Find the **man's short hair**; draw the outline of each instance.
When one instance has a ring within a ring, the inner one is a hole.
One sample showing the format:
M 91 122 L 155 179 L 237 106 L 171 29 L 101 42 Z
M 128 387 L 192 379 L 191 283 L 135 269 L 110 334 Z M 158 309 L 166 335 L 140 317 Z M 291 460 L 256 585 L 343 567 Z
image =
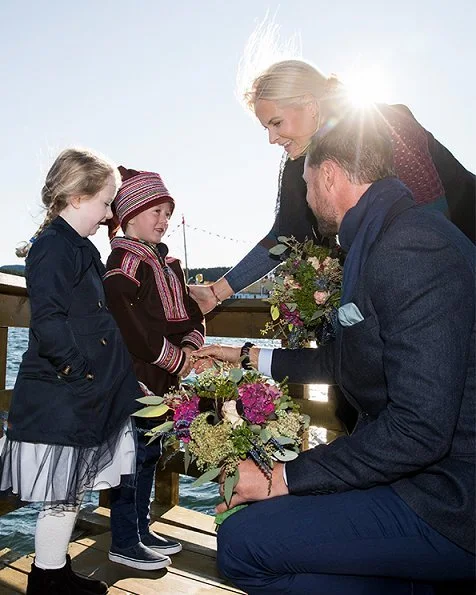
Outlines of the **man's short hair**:
M 346 173 L 348 178 L 351 182 L 360 184 L 371 183 L 383 178 L 395 175 L 393 164 L 393 149 L 390 135 L 387 130 L 383 119 L 376 108 L 365 111 L 357 111 L 348 114 L 338 120 L 330 121 L 314 135 L 306 159 L 307 166 L 311 168 L 317 168 L 326 160 L 335 161 Z

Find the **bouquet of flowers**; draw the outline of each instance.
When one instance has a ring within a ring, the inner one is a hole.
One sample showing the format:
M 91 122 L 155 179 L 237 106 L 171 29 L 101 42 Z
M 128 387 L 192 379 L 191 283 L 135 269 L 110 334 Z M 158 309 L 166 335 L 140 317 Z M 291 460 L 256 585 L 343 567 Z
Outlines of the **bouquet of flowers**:
M 272 321 L 267 323 L 261 332 L 265 335 L 272 333 L 274 338 L 286 338 L 290 348 L 302 347 L 310 341 L 315 341 L 319 344 L 324 344 L 334 338 L 337 315 L 341 294 L 342 276 L 342 267 L 335 250 L 323 246 L 319 246 L 310 241 L 299 243 L 295 238 L 280 236 L 278 244 L 269 250 L 271 254 L 281 256 L 286 255 L 286 259 L 277 268 L 272 288 L 267 301 L 271 303 L 270 312 Z
M 249 458 L 253 460 L 270 482 L 274 461 L 289 461 L 297 456 L 302 439 L 303 432 L 309 425 L 309 416 L 299 414 L 299 406 L 293 402 L 288 393 L 286 383 L 276 383 L 255 370 L 244 370 L 225 364 L 216 365 L 188 381 L 183 382 L 180 388 L 161 397 L 149 395 L 137 400 L 146 406 L 134 415 L 142 417 L 152 417 L 165 416 L 165 420 L 147 433 L 151 441 L 161 437 L 166 443 L 179 441 L 183 444 L 185 471 L 193 460 L 199 470 L 204 473 L 192 484 L 196 486 L 221 476 L 224 481 L 224 496 L 227 503 L 231 500 L 233 490 L 239 479 L 238 468 L 240 461 Z

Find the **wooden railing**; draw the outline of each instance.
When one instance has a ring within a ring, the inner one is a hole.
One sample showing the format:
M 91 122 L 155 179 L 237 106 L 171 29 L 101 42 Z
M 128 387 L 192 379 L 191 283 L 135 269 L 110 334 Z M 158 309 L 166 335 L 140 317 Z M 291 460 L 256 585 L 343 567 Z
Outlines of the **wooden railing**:
M 9 410 L 10 406 L 12 390 L 6 388 L 7 345 L 9 327 L 28 327 L 30 318 L 29 302 L 24 278 L 0 273 L 0 410 Z M 228 337 L 262 338 L 260 331 L 269 319 L 269 305 L 263 300 L 228 300 L 206 316 L 207 336 Z M 291 392 L 294 397 L 300 399 L 301 411 L 311 416 L 311 425 L 326 427 L 338 434 L 343 430 L 335 415 L 333 401 L 324 402 L 308 400 L 309 392 L 304 385 L 291 385 Z M 156 505 L 160 508 L 178 504 L 179 492 L 178 475 L 184 472 L 182 455 L 179 453 L 170 460 L 165 469 L 158 468 L 156 476 Z M 101 504 L 107 504 L 107 495 L 101 494 Z M 198 475 L 196 469 L 190 468 L 188 474 L 194 476 Z

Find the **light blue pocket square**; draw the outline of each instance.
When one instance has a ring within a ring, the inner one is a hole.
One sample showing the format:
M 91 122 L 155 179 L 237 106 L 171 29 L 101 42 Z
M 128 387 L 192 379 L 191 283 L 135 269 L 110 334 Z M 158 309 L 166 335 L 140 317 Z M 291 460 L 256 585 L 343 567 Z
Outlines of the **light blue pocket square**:
M 342 306 L 338 309 L 338 319 L 341 325 L 345 327 L 348 327 L 353 325 L 364 320 L 364 318 L 361 313 L 358 307 L 354 303 L 350 302 Z

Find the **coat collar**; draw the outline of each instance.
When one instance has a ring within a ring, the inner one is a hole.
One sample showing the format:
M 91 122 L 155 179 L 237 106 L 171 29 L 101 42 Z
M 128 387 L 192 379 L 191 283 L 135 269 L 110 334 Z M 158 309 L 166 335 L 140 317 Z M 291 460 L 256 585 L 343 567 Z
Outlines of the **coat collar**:
M 86 248 L 90 250 L 94 258 L 100 261 L 101 257 L 99 252 L 92 242 L 87 238 L 83 238 L 65 219 L 58 215 L 51 223 L 49 227 L 64 236 L 75 245 L 80 248 Z
M 361 197 L 355 206 L 349 209 L 343 217 L 339 231 L 339 243 L 344 251 L 349 252 L 354 240 L 359 233 L 366 233 L 368 227 L 373 227 L 376 233 L 393 203 L 405 194 L 410 194 L 407 188 L 397 178 L 389 177 L 374 182 Z
M 393 205 L 403 197 L 411 197 L 411 193 L 405 185 L 396 178 L 388 177 L 372 184 L 362 196 L 356 205 L 347 211 L 343 218 L 339 232 L 339 241 L 341 246 L 347 253 L 344 266 L 343 281 L 341 300 L 342 305 L 346 304 L 352 296 L 355 287 L 370 254 L 381 233 L 386 217 Z

